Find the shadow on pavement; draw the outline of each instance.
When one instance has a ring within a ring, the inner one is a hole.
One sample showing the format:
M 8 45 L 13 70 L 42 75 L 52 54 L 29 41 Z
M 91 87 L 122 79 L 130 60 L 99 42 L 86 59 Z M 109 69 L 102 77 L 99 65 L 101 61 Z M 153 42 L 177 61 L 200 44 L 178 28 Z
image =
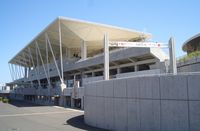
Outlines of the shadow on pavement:
M 17 107 L 32 107 L 39 106 L 43 106 L 45 105 L 41 105 L 28 102 L 24 101 L 16 100 L 12 100 L 8 103 L 10 104 Z
M 107 131 L 104 129 L 102 129 L 90 126 L 84 123 L 84 115 L 79 115 L 81 116 L 77 116 L 70 119 L 66 121 L 66 125 L 70 125 L 77 128 L 90 131 Z

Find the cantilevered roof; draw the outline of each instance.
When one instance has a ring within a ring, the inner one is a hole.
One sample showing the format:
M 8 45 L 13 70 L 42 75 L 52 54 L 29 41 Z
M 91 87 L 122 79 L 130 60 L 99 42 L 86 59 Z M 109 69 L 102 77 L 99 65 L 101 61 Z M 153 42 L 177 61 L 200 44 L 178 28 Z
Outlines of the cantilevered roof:
M 191 52 L 193 48 L 191 47 L 193 47 L 200 44 L 200 33 L 198 34 L 197 34 L 194 36 L 188 39 L 188 40 L 184 42 L 182 47 L 183 51 Z
M 30 66 L 30 50 L 32 55 L 32 56 L 35 63 L 36 63 L 36 40 L 37 42 L 39 47 L 43 58 L 47 57 L 46 56 L 46 43 L 45 34 L 48 34 L 48 36 L 50 40 L 55 54 L 59 54 L 59 22 L 60 20 L 62 44 L 63 50 L 67 48 L 80 48 L 81 41 L 85 41 L 87 45 L 87 51 L 88 53 L 93 50 L 100 49 L 103 47 L 103 38 L 105 33 L 107 33 L 109 37 L 109 40 L 130 41 L 132 41 L 144 39 L 149 39 L 151 36 L 151 34 L 129 29 L 113 26 L 86 21 L 74 19 L 62 17 L 58 17 L 40 33 L 17 54 L 9 61 L 9 63 L 27 67 L 28 66 Z

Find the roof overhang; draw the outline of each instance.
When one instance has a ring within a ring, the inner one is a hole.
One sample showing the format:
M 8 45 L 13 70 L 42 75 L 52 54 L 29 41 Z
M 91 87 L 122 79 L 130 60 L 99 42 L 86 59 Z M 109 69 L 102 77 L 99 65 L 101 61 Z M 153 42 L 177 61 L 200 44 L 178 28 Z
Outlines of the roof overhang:
M 89 52 L 96 49 L 101 49 L 103 46 L 102 41 L 103 43 L 104 34 L 107 33 L 109 37 L 109 40 L 118 41 L 134 41 L 143 39 L 147 39 L 151 38 L 151 34 L 128 29 L 119 27 L 102 24 L 91 22 L 80 20 L 62 17 L 58 17 L 40 33 L 30 42 L 18 53 L 8 62 L 10 63 L 26 67 L 29 65 L 26 63 L 30 62 L 29 49 L 28 51 L 29 47 L 31 51 L 34 58 L 36 58 L 36 54 L 34 53 L 36 49 L 36 44 L 35 46 L 36 40 L 41 50 L 41 54 L 45 57 L 46 53 L 45 48 L 46 41 L 45 38 L 45 34 L 48 34 L 49 38 L 54 49 L 55 53 L 59 53 L 59 22 L 60 20 L 62 43 L 63 49 L 66 48 L 80 48 L 80 45 L 83 40 L 87 43 L 87 47 L 88 51 Z
M 183 51 L 188 51 L 188 46 L 192 46 L 194 44 L 198 42 L 200 42 L 200 33 L 198 34 L 197 34 L 194 36 L 190 38 L 186 41 L 184 42 L 182 47 Z

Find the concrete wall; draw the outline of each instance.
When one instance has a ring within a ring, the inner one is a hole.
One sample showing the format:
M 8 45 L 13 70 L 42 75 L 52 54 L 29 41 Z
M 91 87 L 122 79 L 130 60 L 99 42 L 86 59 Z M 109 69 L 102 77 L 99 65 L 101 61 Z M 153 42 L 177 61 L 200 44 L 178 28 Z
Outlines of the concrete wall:
M 88 84 L 86 83 L 91 83 L 91 82 L 103 80 L 103 76 L 95 76 L 97 77 L 93 77 L 83 78 L 82 81 L 83 85 Z
M 174 76 L 170 75 L 157 76 L 135 77 L 96 82 L 85 85 L 85 97 L 84 101 L 85 107 L 85 122 L 90 125 L 111 130 L 128 131 L 195 131 L 200 131 L 200 83 L 199 85 L 200 78 L 200 74 L 191 74 L 189 75 L 178 75 Z
M 196 57 L 192 58 L 188 60 L 183 60 L 178 62 L 177 64 L 177 68 L 178 72 L 200 72 L 200 57 Z
M 142 76 L 146 75 L 159 74 L 164 73 L 159 69 L 151 69 L 153 70 L 148 70 L 140 71 L 132 72 L 124 73 L 116 74 L 116 78 L 130 77 L 133 76 Z

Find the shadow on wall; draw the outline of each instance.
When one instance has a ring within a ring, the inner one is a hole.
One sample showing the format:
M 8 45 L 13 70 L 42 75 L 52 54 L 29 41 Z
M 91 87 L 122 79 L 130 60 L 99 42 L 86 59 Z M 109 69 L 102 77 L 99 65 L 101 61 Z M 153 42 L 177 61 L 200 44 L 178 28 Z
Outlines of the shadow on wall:
M 106 131 L 108 130 L 93 127 L 88 125 L 84 123 L 84 115 L 79 115 L 81 116 L 77 116 L 72 118 L 68 120 L 67 120 L 65 125 L 70 125 L 77 128 L 90 131 Z

